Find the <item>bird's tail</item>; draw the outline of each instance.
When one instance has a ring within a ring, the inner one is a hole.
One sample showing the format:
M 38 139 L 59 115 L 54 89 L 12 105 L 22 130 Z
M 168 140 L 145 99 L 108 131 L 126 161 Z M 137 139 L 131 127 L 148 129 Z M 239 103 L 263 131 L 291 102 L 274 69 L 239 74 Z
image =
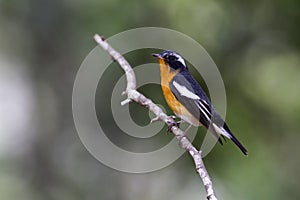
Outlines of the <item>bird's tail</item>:
M 216 133 L 217 133 L 222 136 L 224 136 L 230 139 L 243 153 L 243 154 L 248 155 L 248 151 L 246 149 L 233 134 L 230 130 L 226 124 L 225 122 L 223 126 L 224 127 L 221 127 L 217 125 L 214 123 L 213 122 L 212 127 Z

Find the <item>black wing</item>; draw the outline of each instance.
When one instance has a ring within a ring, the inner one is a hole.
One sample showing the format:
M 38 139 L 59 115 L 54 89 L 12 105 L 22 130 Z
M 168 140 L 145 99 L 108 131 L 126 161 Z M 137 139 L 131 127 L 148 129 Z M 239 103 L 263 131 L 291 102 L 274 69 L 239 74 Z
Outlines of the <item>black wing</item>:
M 200 121 L 200 123 L 212 132 L 218 139 L 222 145 L 222 142 L 217 133 L 210 128 L 211 122 L 215 112 L 209 100 L 200 86 L 194 79 L 191 75 L 177 74 L 169 84 L 171 90 L 174 95 L 181 103 L 194 117 Z
M 225 140 L 225 136 L 226 137 L 232 140 L 240 149 L 247 156 L 247 151 L 245 148 L 232 133 L 224 121 L 221 117 L 215 110 L 211 104 L 208 98 L 200 86 L 192 76 L 188 73 L 180 73 L 175 76 L 169 84 L 171 90 L 174 95 L 189 112 L 197 119 L 199 119 L 200 123 L 208 129 L 211 133 L 217 137 L 219 142 L 222 144 L 222 141 L 219 136 L 220 134 Z

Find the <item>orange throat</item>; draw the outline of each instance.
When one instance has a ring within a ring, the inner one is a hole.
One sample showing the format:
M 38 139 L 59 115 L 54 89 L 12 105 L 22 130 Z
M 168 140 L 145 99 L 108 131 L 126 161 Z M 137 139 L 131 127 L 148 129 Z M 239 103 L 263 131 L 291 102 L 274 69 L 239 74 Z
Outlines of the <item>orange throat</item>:
M 172 80 L 179 72 L 179 70 L 174 71 L 172 72 L 169 66 L 165 63 L 163 59 L 159 59 L 160 67 L 161 85 L 161 89 L 162 87 L 163 94 L 168 105 L 174 112 L 177 116 L 177 114 L 180 115 L 181 111 L 180 107 L 180 102 L 178 102 L 176 98 L 170 89 L 169 84 Z
M 167 63 L 165 63 L 163 59 L 159 59 L 160 66 L 161 86 L 163 93 L 163 94 L 168 105 L 175 114 L 179 117 L 191 124 L 195 126 L 199 126 L 200 125 L 199 120 L 194 117 L 176 98 L 171 90 L 169 85 L 173 78 L 179 73 L 179 69 L 174 71 L 171 70 Z

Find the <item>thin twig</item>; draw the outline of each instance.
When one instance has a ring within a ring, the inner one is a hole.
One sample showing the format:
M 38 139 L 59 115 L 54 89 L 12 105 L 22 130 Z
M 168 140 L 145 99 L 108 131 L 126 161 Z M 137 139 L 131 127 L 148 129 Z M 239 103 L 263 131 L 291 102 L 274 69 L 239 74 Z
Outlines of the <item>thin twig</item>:
M 116 61 L 117 61 L 126 74 L 127 82 L 127 87 L 124 93 L 128 97 L 120 104 L 124 105 L 132 101 L 134 101 L 146 107 L 156 115 L 155 120 L 160 120 L 164 122 L 168 126 L 170 131 L 174 134 L 179 142 L 180 146 L 190 153 L 193 159 L 196 167 L 197 172 L 201 178 L 205 188 L 208 200 L 217 200 L 213 187 L 211 179 L 206 169 L 201 156 L 201 151 L 199 151 L 191 144 L 190 140 L 186 137 L 184 132 L 178 128 L 176 121 L 174 120 L 172 116 L 167 116 L 162 110 L 162 109 L 155 104 L 150 100 L 136 90 L 136 80 L 134 72 L 130 65 L 123 56 L 109 45 L 104 38 L 96 34 L 94 37 L 95 41 Z

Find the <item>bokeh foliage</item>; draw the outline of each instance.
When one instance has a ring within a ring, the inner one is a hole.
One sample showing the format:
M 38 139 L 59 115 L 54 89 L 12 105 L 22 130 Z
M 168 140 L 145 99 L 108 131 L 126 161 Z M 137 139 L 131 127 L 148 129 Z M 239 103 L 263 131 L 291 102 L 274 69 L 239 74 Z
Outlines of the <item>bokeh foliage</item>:
M 171 199 L 200 199 L 204 194 L 202 184 L 196 174 L 190 157 L 186 154 L 171 166 L 156 172 L 145 174 L 125 174 L 111 169 L 101 164 L 90 155 L 81 143 L 74 127 L 71 104 L 73 82 L 80 64 L 84 58 L 95 45 L 92 36 L 97 32 L 108 37 L 125 30 L 138 27 L 153 26 L 170 28 L 184 33 L 192 37 L 205 47 L 218 66 L 225 84 L 227 95 L 227 122 L 249 150 L 249 156 L 245 157 L 229 142 L 223 146 L 216 145 L 214 149 L 205 159 L 208 170 L 215 184 L 218 196 L 222 199 L 299 199 L 300 175 L 299 171 L 300 107 L 300 23 L 300 2 L 295 0 L 285 0 L 242 1 L 232 0 L 216 1 L 202 0 L 170 1 L 148 0 L 144 1 L 132 0 L 125 1 L 117 0 L 51 0 L 36 0 L 18 1 L 0 0 L 0 91 L 1 119 L 0 132 L 1 136 L 0 161 L 0 199 Z M 107 88 L 99 89 L 97 98 L 110 94 L 110 84 L 123 74 L 116 64 L 112 64 L 106 78 Z M 134 66 L 155 61 L 148 55 L 153 51 L 145 50 L 130 53 L 126 56 Z M 146 86 L 140 90 L 166 107 L 158 86 Z M 112 130 L 111 139 L 121 145 L 132 147 L 115 127 L 113 123 L 108 123 L 107 128 Z M 132 105 L 131 110 L 136 113 L 136 123 L 146 124 L 150 118 L 143 119 L 144 114 L 148 114 L 142 107 Z M 162 143 L 171 139 L 172 135 L 167 135 L 162 131 L 156 138 Z M 201 129 L 193 144 L 200 145 L 204 129 Z M 96 105 L 98 112 L 102 112 L 101 107 L 107 105 Z

